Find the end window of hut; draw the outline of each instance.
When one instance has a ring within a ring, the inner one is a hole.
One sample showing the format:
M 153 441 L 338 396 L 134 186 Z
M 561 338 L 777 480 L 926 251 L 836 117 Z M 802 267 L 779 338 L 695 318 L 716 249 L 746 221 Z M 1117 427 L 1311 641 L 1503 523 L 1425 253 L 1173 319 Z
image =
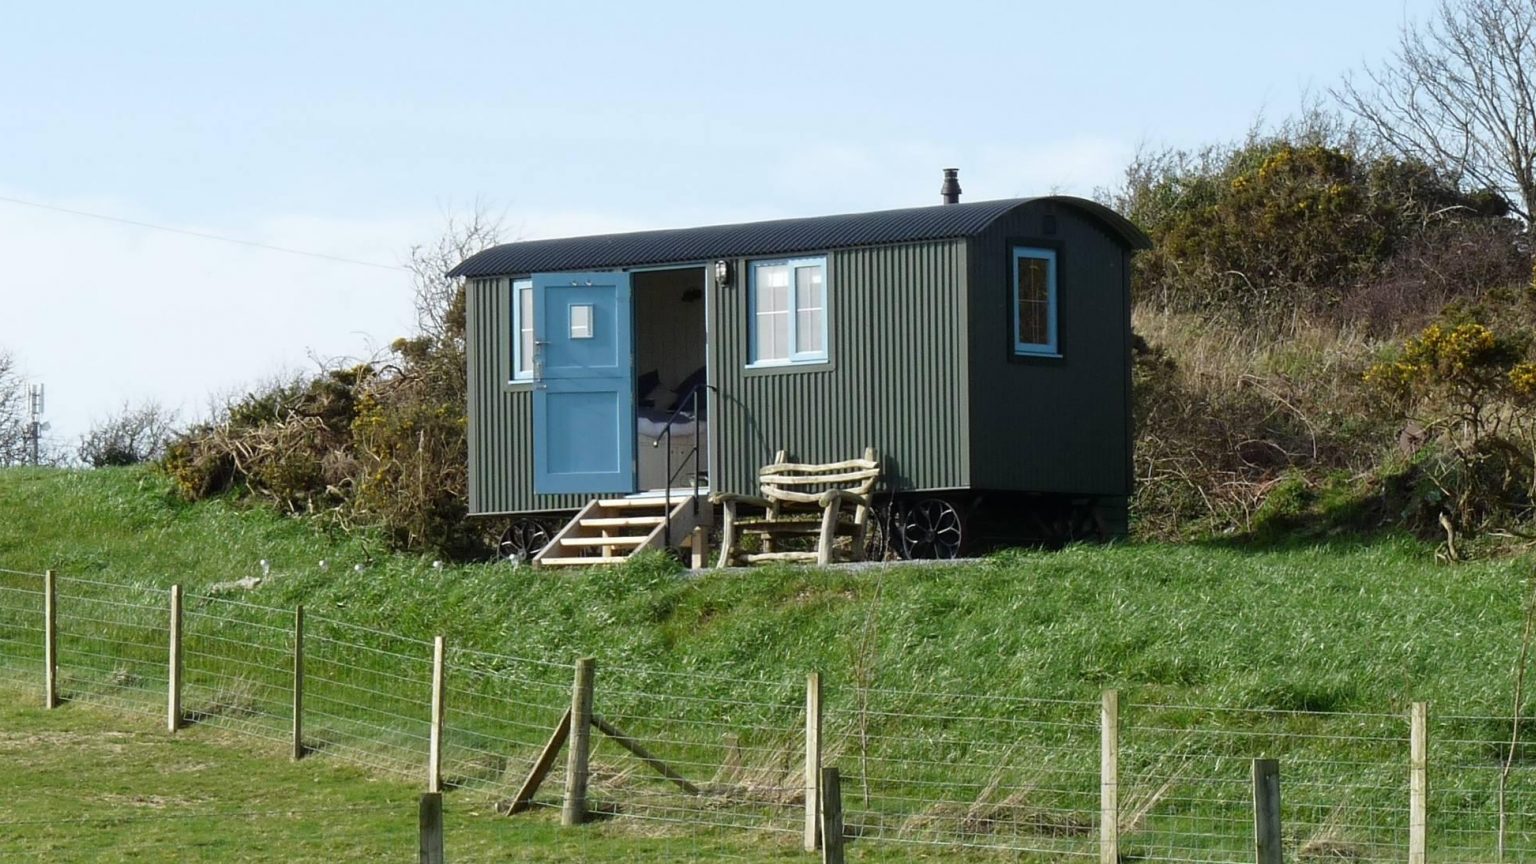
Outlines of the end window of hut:
M 828 362 L 826 258 L 806 258 L 785 260 L 753 262 L 750 269 L 749 301 L 751 310 L 749 363 L 754 367 Z
M 512 381 L 532 381 L 534 344 L 533 325 L 533 292 L 531 280 L 517 280 L 512 283 L 513 306 L 512 311 Z
M 1012 330 L 1014 354 L 1022 356 L 1059 356 L 1057 255 L 1054 250 L 1030 247 L 1014 247 L 1012 254 Z

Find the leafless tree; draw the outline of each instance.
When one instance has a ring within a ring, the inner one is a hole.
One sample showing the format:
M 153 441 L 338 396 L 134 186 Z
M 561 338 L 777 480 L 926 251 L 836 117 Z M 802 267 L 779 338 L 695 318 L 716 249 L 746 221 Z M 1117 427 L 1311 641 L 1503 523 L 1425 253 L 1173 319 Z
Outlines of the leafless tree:
M 1468 190 L 1497 190 L 1509 203 L 1511 211 L 1529 224 L 1536 209 L 1536 64 L 1536 0 L 1442 0 L 1428 25 L 1407 24 L 1391 59 L 1379 67 L 1366 67 L 1362 78 L 1347 77 L 1333 95 L 1385 145 L 1405 157 L 1419 160 L 1442 170 Z
M 30 453 L 26 435 L 29 422 L 28 404 L 26 383 L 17 369 L 12 354 L 0 349 L 0 466 L 22 464 L 29 460 Z
M 411 246 L 407 266 L 412 272 L 419 334 L 440 343 L 462 340 L 464 323 L 463 280 L 451 279 L 445 274 L 468 257 L 500 242 L 504 220 L 491 214 L 484 205 L 478 202 L 469 214 L 461 217 L 449 216 L 445 230 L 433 243 Z
M 95 424 L 81 439 L 77 452 L 81 462 L 92 467 L 125 466 L 158 459 L 164 454 L 166 446 L 176 433 L 177 413 L 151 401 L 135 407 L 125 403 L 117 414 Z

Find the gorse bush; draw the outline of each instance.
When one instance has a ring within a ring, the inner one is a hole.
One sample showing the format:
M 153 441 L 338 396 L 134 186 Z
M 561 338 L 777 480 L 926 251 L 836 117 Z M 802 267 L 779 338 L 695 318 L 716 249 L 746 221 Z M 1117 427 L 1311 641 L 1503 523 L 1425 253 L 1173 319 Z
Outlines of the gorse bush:
M 442 275 L 463 258 L 496 241 L 497 227 L 478 214 L 467 223 L 450 223 L 450 235 L 436 244 L 411 250 L 421 335 L 395 341 L 384 358 L 264 386 L 233 402 L 219 419 L 193 427 L 170 446 L 162 463 L 184 497 L 195 500 L 225 493 L 267 501 L 283 512 L 315 514 L 342 528 L 366 527 L 380 531 L 395 548 L 432 551 L 451 557 L 468 557 L 484 552 L 467 515 L 467 437 L 463 285 Z
M 1404 527 L 1426 534 L 1443 530 L 1442 516 L 1469 528 L 1522 518 L 1530 493 L 1528 422 L 1533 406 L 1518 388 L 1536 385 L 1536 367 L 1526 367 L 1536 291 L 1526 232 L 1497 192 L 1459 187 L 1453 172 L 1378 149 L 1321 111 L 1228 146 L 1141 153 L 1109 201 L 1149 233 L 1155 248 L 1138 256 L 1133 274 L 1136 331 L 1144 341 L 1134 371 L 1136 420 L 1134 517 L 1140 534 L 1167 537 L 1231 534 L 1272 538 L 1285 534 Z
M 1254 134 L 1240 146 L 1196 152 L 1168 151 L 1139 155 L 1113 202 L 1152 237 L 1156 248 L 1137 258 L 1136 297 L 1167 310 L 1228 314 L 1251 324 L 1300 311 L 1368 322 L 1375 329 L 1388 328 L 1405 312 L 1428 317 L 1451 297 L 1474 294 L 1509 281 L 1529 265 L 1518 245 L 1520 226 L 1506 217 L 1508 206 L 1492 191 L 1463 192 L 1429 166 L 1367 152 L 1358 142 L 1316 121 L 1268 135 Z M 1455 249 L 1455 256 L 1437 256 L 1435 250 Z
M 372 379 L 360 398 L 351 429 L 359 470 L 350 505 L 359 518 L 383 527 L 400 548 L 433 548 L 458 557 L 479 552 L 476 537 L 467 524 L 467 421 L 463 398 L 464 359 L 460 351 L 433 345 L 430 339 L 398 340 L 392 349 L 401 362 Z
M 311 378 L 278 382 L 243 397 L 228 407 L 222 419 L 194 426 L 170 445 L 162 464 L 185 497 L 194 500 L 233 491 L 265 499 L 286 512 L 333 512 L 346 500 L 357 462 L 351 455 L 351 426 L 357 406 L 356 391 L 376 374 L 370 364 L 323 372 Z
M 185 497 L 194 500 L 227 493 L 265 500 L 284 512 L 315 514 L 342 528 L 367 527 L 381 530 L 396 548 L 428 550 L 464 557 L 480 551 L 466 521 L 466 423 L 462 400 L 452 399 L 453 385 L 442 382 L 444 375 L 463 376 L 462 362 L 433 347 L 402 339 L 396 342 L 387 361 L 322 372 L 306 381 L 285 383 L 246 396 L 232 406 L 221 421 L 196 426 L 171 445 L 162 464 Z
M 1456 320 L 1454 312 L 1449 321 L 1433 323 L 1365 372 L 1364 380 L 1393 405 L 1396 415 L 1413 423 L 1425 449 L 1416 465 L 1435 492 L 1424 501 L 1464 528 L 1527 518 L 1531 509 L 1536 449 L 1536 363 L 1530 359 L 1531 331 L 1506 322 L 1502 333 L 1477 320 Z

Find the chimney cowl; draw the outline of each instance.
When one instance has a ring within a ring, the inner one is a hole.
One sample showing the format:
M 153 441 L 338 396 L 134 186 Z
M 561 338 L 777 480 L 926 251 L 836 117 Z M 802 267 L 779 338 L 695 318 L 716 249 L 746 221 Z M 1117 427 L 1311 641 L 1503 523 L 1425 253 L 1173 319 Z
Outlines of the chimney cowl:
M 958 168 L 944 168 L 943 172 L 944 178 L 941 190 L 941 200 L 944 205 L 958 204 L 962 190 L 958 181 Z

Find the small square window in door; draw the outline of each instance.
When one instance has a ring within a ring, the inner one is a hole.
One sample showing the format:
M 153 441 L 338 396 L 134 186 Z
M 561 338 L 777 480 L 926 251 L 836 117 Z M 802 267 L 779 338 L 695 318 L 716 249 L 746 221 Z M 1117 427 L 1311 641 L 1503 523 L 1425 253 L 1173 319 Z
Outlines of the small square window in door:
M 574 339 L 590 339 L 594 337 L 594 323 L 593 306 L 589 304 L 574 304 L 569 307 L 569 338 Z

